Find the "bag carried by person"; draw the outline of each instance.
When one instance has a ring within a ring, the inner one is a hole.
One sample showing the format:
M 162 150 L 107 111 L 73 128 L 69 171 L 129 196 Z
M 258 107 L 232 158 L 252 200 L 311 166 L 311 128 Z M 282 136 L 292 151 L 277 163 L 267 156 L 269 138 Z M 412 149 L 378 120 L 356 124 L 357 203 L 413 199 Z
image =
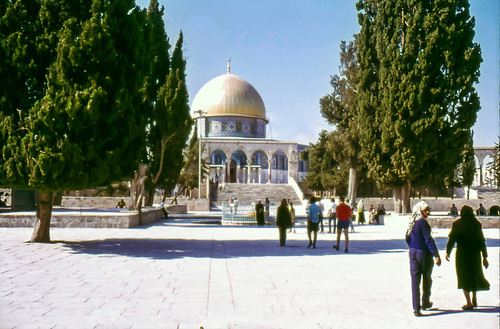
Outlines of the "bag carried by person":
M 406 232 L 405 236 L 405 240 L 408 245 L 410 244 L 411 240 L 411 239 L 410 235 L 413 229 L 415 224 L 415 220 L 413 220 L 409 225 Z

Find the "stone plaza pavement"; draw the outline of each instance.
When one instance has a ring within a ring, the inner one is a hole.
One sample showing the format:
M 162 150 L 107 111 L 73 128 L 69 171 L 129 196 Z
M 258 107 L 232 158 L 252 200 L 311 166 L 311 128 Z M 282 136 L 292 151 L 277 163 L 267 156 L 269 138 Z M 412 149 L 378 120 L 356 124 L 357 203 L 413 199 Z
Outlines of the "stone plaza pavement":
M 145 227 L 121 229 L 51 228 L 52 244 L 30 244 L 31 228 L 0 228 L 0 328 L 203 328 L 207 329 L 236 328 L 466 328 L 499 329 L 499 229 L 485 229 L 490 265 L 485 274 L 491 285 L 491 290 L 478 293 L 479 307 L 473 311 L 462 311 L 460 307 L 464 302 L 463 292 L 457 289 L 453 252 L 451 263 L 444 260 L 445 248 L 449 229 L 432 229 L 443 259 L 443 265 L 434 268 L 433 300 L 435 308 L 423 312 L 425 317 L 415 318 L 412 313 L 409 268 L 407 247 L 403 239 L 408 217 L 393 216 L 383 225 L 355 226 L 356 233 L 350 234 L 349 253 L 337 252 L 332 247 L 334 234 L 319 234 L 318 249 L 308 249 L 305 225 L 298 226 L 297 233 L 288 234 L 287 247 L 279 248 L 277 227 L 209 225 L 193 219 L 165 220 Z

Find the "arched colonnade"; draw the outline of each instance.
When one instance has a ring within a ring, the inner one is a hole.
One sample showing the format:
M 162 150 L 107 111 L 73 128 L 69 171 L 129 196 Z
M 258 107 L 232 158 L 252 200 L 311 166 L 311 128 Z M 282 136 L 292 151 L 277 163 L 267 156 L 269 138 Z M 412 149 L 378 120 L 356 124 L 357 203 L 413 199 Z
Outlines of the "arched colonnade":
M 279 151 L 269 154 L 262 150 L 258 150 L 252 153 L 247 153 L 242 150 L 237 150 L 226 152 L 220 149 L 212 150 L 210 155 L 209 176 L 211 182 L 224 183 L 261 184 L 271 183 L 278 184 L 288 184 L 288 169 L 289 167 L 287 155 L 283 152 Z
M 495 174 L 492 168 L 490 168 L 487 166 L 489 162 L 493 161 L 494 153 L 494 147 L 474 147 L 474 151 L 476 166 L 476 172 L 473 184 L 473 186 L 481 187 L 486 186 L 494 186 L 494 176 Z
M 209 178 L 211 182 L 224 184 L 231 183 L 256 184 L 288 184 L 290 175 L 296 179 L 298 163 L 298 153 L 297 144 L 274 141 L 268 141 L 234 140 L 228 141 L 214 140 L 204 139 L 203 158 L 209 159 Z

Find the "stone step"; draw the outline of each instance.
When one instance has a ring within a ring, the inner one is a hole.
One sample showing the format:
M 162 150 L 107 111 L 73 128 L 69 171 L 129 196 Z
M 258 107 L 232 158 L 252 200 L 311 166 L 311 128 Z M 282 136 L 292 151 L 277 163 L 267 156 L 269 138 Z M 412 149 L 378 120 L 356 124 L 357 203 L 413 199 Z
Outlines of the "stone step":
M 284 198 L 289 199 L 296 204 L 301 204 L 301 200 L 291 185 L 285 184 L 226 184 L 222 191 L 218 191 L 212 200 L 216 204 L 221 204 L 222 202 L 226 202 L 233 196 L 237 197 L 240 203 L 251 203 L 261 199 L 263 202 L 267 196 L 270 199 L 271 203 L 279 203 Z

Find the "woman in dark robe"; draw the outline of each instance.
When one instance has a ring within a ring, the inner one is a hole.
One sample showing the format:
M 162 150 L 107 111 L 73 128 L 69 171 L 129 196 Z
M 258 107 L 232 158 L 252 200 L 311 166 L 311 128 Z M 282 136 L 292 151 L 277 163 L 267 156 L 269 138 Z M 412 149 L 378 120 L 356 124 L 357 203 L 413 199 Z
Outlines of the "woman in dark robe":
M 255 207 L 256 217 L 257 222 L 258 226 L 263 226 L 265 225 L 264 206 L 261 202 L 260 198 L 258 201 L 258 202 Z
M 466 300 L 466 304 L 461 308 L 465 310 L 471 310 L 477 306 L 477 291 L 489 290 L 490 283 L 485 279 L 481 264 L 486 268 L 489 266 L 487 258 L 487 251 L 481 223 L 475 217 L 473 209 L 468 206 L 463 206 L 461 210 L 461 217 L 453 223 L 446 249 L 446 260 L 450 261 L 450 254 L 456 242 L 457 245 L 456 258 L 456 270 L 458 282 L 458 288 L 463 290 Z M 472 292 L 472 301 L 471 299 L 470 292 Z
M 280 205 L 277 209 L 276 222 L 277 227 L 278 225 L 279 231 L 280 245 L 281 247 L 285 246 L 286 239 L 286 235 L 287 227 L 288 229 L 291 225 L 291 218 L 289 210 L 287 204 L 287 200 L 283 198 Z

